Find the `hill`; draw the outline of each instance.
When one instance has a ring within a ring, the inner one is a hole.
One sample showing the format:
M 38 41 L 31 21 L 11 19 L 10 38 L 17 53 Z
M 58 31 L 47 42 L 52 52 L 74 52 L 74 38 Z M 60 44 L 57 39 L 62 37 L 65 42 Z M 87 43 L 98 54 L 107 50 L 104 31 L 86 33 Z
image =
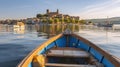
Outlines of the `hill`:
M 88 19 L 85 21 L 90 21 L 94 23 L 104 23 L 109 22 L 113 24 L 120 24 L 120 17 L 114 17 L 110 18 L 106 18 L 96 19 Z

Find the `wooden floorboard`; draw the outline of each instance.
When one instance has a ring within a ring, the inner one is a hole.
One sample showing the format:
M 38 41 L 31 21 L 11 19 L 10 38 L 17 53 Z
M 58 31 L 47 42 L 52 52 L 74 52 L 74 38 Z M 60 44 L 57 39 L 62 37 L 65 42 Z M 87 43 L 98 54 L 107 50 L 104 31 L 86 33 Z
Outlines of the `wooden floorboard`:
M 64 64 L 52 63 L 46 63 L 45 66 L 49 66 L 56 67 L 97 67 L 94 65 L 85 65 L 73 64 Z
M 82 49 L 78 48 L 71 47 L 73 48 L 69 47 L 55 47 L 50 50 L 77 50 L 84 51 Z

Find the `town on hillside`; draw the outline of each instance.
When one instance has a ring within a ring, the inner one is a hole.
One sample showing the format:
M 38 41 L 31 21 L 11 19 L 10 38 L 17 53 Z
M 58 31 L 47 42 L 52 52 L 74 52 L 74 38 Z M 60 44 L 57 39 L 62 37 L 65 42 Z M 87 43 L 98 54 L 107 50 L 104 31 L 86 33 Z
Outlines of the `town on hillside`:
M 78 23 L 79 21 L 79 16 L 72 16 L 65 14 L 61 14 L 57 8 L 57 11 L 55 12 L 50 12 L 50 10 L 48 8 L 46 11 L 46 14 L 37 14 L 37 18 L 39 18 L 41 22 L 55 23 Z
M 71 23 L 76 24 L 77 23 L 84 24 L 87 22 L 84 20 L 80 20 L 79 16 L 71 16 L 67 14 L 64 14 L 60 13 L 58 9 L 57 8 L 56 12 L 52 12 L 48 9 L 47 9 L 45 14 L 37 14 L 36 17 L 24 19 L 16 20 L 9 19 L 3 20 L 0 21 L 0 24 L 17 24 L 17 22 L 24 22 L 26 24 L 37 24 L 41 23 L 48 24 L 64 24 Z
M 67 14 L 62 14 L 59 10 L 58 8 L 57 10 L 53 12 L 48 9 L 45 10 L 47 11 L 43 14 L 39 13 L 40 14 L 36 14 L 36 16 L 32 18 L 20 19 L 15 20 L 13 19 L 0 20 L 0 24 L 2 24 L 15 25 L 19 22 L 21 22 L 25 24 L 33 24 L 31 25 L 36 24 L 73 24 L 88 25 L 94 25 L 100 27 L 115 27 L 113 28 L 120 26 L 120 20 L 119 22 L 120 17 L 117 17 L 109 18 L 109 20 L 108 22 L 108 18 L 100 19 L 83 19 L 85 20 L 79 18 L 81 17 L 78 16 L 71 16 Z

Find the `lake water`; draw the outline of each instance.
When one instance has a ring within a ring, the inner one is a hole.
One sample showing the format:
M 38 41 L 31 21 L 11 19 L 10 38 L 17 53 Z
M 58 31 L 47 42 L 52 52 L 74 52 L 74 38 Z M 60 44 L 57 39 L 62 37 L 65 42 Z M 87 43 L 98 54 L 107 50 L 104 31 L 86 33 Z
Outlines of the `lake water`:
M 119 51 L 120 45 L 120 34 L 119 30 L 115 31 L 114 31 L 110 28 L 102 28 L 90 26 L 71 25 L 44 25 L 40 24 L 42 25 L 25 25 L 25 28 L 19 29 L 18 28 L 14 28 L 13 25 L 0 25 L 0 67 L 16 67 L 19 62 L 29 53 L 35 48 L 42 43 L 51 37 L 62 32 L 67 28 L 69 28 L 77 34 L 91 41 L 99 46 L 103 49 L 115 56 L 120 57 L 120 49 Z

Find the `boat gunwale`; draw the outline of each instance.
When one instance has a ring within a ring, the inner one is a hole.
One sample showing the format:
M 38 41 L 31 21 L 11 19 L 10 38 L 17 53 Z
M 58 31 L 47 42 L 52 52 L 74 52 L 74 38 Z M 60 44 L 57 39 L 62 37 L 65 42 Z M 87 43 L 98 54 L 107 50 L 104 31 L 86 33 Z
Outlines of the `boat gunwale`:
M 47 46 L 51 43 L 58 39 L 59 38 L 63 36 L 63 33 L 59 34 L 49 39 L 41 44 L 33 50 L 31 50 L 33 51 L 29 53 L 22 61 L 23 62 L 19 62 L 21 63 L 16 66 L 18 67 L 27 67 L 30 63 L 32 60 L 34 56 L 38 55 L 38 52 L 42 50 L 43 48 Z
M 112 55 L 106 51 L 96 45 L 90 41 L 76 34 L 72 33 L 71 36 L 75 37 L 88 45 L 99 52 L 100 53 L 111 62 L 111 63 L 115 65 L 115 67 L 119 67 L 120 65 L 120 61 L 116 60 L 113 55 Z

